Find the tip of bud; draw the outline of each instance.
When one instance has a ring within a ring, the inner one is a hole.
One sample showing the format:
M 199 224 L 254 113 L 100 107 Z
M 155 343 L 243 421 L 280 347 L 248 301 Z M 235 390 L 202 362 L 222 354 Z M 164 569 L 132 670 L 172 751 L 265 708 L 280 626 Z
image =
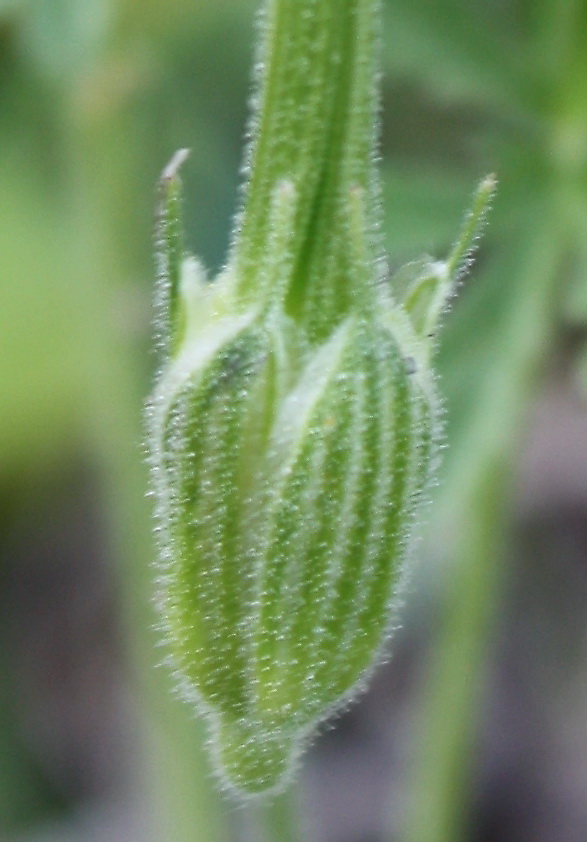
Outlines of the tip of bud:
M 190 155 L 190 150 L 186 148 L 181 148 L 174 153 L 174 154 L 162 172 L 161 177 L 161 182 L 163 183 L 173 180 L 178 174 L 180 169 Z
M 497 178 L 495 174 L 491 173 L 486 176 L 480 183 L 480 190 L 483 192 L 491 193 L 495 191 L 497 187 L 498 182 Z

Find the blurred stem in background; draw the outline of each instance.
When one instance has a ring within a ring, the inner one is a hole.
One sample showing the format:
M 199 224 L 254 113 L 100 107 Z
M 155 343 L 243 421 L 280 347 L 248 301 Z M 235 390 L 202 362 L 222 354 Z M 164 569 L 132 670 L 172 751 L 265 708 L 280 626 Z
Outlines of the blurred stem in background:
M 141 741 L 138 760 L 140 809 L 146 811 L 147 825 L 155 840 L 169 839 L 175 842 L 222 842 L 229 838 L 221 804 L 203 754 L 203 733 L 187 708 L 174 698 L 166 671 L 155 667 L 158 634 L 154 632 L 155 613 L 150 609 L 152 588 L 150 562 L 153 557 L 151 507 L 145 496 L 148 480 L 144 463 L 142 409 L 147 384 L 142 363 L 135 344 L 119 328 L 116 321 L 116 294 L 124 288 L 117 281 L 118 267 L 111 259 L 111 243 L 117 234 L 110 223 L 118 187 L 124 176 L 124 151 L 120 162 L 115 157 L 122 144 L 118 112 L 88 107 L 81 89 L 64 91 L 65 166 L 70 178 L 68 225 L 72 234 L 73 276 L 80 311 L 88 313 L 84 335 L 87 378 L 87 428 L 100 475 L 107 524 L 111 535 L 111 556 L 122 561 L 117 574 L 122 587 L 121 606 L 135 681 L 134 698 Z
M 415 755 L 408 785 L 408 809 L 400 838 L 412 842 L 457 842 L 468 837 L 478 767 L 479 727 L 489 703 L 487 666 L 508 574 L 503 562 L 511 523 L 518 455 L 523 448 L 529 410 L 545 375 L 561 318 L 574 325 L 585 324 L 586 261 L 583 235 L 587 221 L 587 154 L 585 78 L 587 71 L 587 4 L 571 2 L 520 3 L 516 18 L 454 0 L 446 1 L 442 21 L 434 17 L 434 2 L 415 0 L 410 9 L 403 3 L 388 4 L 390 38 L 394 34 L 397 51 L 388 53 L 389 66 L 419 81 L 426 95 L 444 106 L 486 118 L 482 142 L 491 153 L 501 185 L 489 232 L 490 247 L 484 272 L 473 281 L 447 321 L 448 342 L 441 353 L 443 384 L 448 394 L 448 449 L 431 530 L 436 547 L 439 529 L 448 565 L 436 634 L 430 644 L 420 709 L 414 724 Z M 396 163 L 389 187 L 390 204 L 406 215 L 421 197 Z M 440 167 L 432 165 L 421 183 L 432 207 L 451 199 Z M 396 234 L 389 249 L 402 245 Z
M 145 497 L 148 476 L 144 465 L 142 407 L 148 385 L 143 355 L 133 331 L 132 293 L 123 272 L 124 258 L 113 245 L 121 240 L 117 230 L 121 185 L 127 184 L 132 155 L 120 106 L 118 78 L 111 58 L 117 33 L 114 6 L 95 0 L 80 10 L 74 5 L 41 3 L 23 19 L 24 42 L 44 72 L 43 87 L 44 103 L 56 128 L 57 185 L 53 205 L 66 252 L 68 302 L 75 312 L 75 334 L 69 337 L 80 374 L 73 425 L 81 425 L 102 493 L 107 548 L 121 566 L 111 572 L 121 590 L 120 601 L 131 669 L 131 691 L 139 737 L 136 780 L 131 782 L 137 796 L 136 812 L 150 839 L 198 842 L 229 839 L 224 814 L 202 755 L 202 734 L 188 711 L 171 693 L 166 671 L 155 669 L 157 636 L 152 629 L 156 617 L 151 607 L 151 508 Z M 54 335 L 59 336 L 61 312 L 57 307 L 52 314 Z
M 114 146 L 109 138 L 114 127 L 111 115 L 100 115 L 97 121 L 90 115 L 72 111 L 68 123 L 70 127 L 71 224 L 77 257 L 75 275 L 81 302 L 93 316 L 84 337 L 88 376 L 88 431 L 95 436 L 92 446 L 99 466 L 106 517 L 111 528 L 113 557 L 123 562 L 118 574 L 123 590 L 123 621 L 136 680 L 134 697 L 138 722 L 142 738 L 140 768 L 145 809 L 155 805 L 154 820 L 161 828 L 155 838 L 194 842 L 228 838 L 221 817 L 220 803 L 203 758 L 201 729 L 171 692 L 170 681 L 163 670 L 155 670 L 156 636 L 152 629 L 155 618 L 149 609 L 151 598 L 151 570 L 149 562 L 152 556 L 150 503 L 144 499 L 147 479 L 143 462 L 141 409 L 146 386 L 143 366 L 139 364 L 135 350 L 117 330 L 113 316 L 112 290 L 104 281 L 115 277 L 115 268 L 108 264 L 104 240 L 113 235 L 102 223 L 107 222 L 111 198 L 109 178 L 117 179 L 108 158 Z M 109 337 L 103 328 L 110 324 L 113 329 Z M 104 179 L 95 178 L 99 171 Z
M 453 511 L 444 515 L 453 523 L 454 537 L 450 544 L 451 565 L 437 637 L 431 642 L 420 718 L 416 721 L 417 749 L 408 791 L 410 800 L 405 833 L 401 837 L 407 842 L 456 842 L 467 837 L 472 799 L 475 790 L 476 752 L 480 722 L 487 710 L 484 704 L 487 666 L 507 573 L 503 567 L 504 543 L 510 522 L 515 481 L 516 455 L 523 441 L 529 407 L 544 369 L 545 358 L 553 336 L 552 315 L 561 257 L 555 223 L 537 222 L 536 235 L 521 248 L 509 273 L 518 279 L 517 291 L 503 331 L 490 382 L 486 383 L 484 400 L 477 406 L 462 455 L 476 454 L 469 466 L 463 465 L 460 474 L 462 487 L 448 489 Z

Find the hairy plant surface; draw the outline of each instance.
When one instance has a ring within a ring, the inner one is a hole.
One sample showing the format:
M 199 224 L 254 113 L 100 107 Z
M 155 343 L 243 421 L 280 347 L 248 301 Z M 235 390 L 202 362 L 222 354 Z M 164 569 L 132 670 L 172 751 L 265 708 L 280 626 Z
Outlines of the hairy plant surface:
M 358 0 L 338 3 L 280 0 L 267 3 L 245 200 L 226 267 L 211 284 L 195 258 L 183 255 L 178 209 L 180 199 L 178 169 L 186 154 L 180 151 L 163 174 L 161 190 L 159 307 L 162 342 L 166 356 L 151 405 L 151 448 L 163 571 L 160 583 L 161 611 L 174 665 L 185 690 L 210 717 L 214 758 L 223 780 L 240 791 L 259 792 L 283 786 L 315 725 L 348 699 L 372 665 L 390 629 L 415 513 L 431 474 L 438 431 L 438 405 L 430 359 L 438 319 L 457 276 L 464 266 L 493 183 L 483 182 L 461 239 L 446 263 L 423 260 L 404 267 L 391 284 L 381 276 L 379 192 L 374 164 L 377 2 Z

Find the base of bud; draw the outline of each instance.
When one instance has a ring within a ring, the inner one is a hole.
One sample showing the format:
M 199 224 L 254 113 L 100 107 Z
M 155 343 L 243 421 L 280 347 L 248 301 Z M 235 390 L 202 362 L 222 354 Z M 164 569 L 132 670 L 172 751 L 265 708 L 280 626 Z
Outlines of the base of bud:
M 303 750 L 298 733 L 293 734 L 279 728 L 268 728 L 264 725 L 229 721 L 220 721 L 214 730 L 213 739 L 213 747 L 218 773 L 229 789 L 234 790 L 243 798 L 277 793 L 284 789 L 292 777 L 297 759 Z

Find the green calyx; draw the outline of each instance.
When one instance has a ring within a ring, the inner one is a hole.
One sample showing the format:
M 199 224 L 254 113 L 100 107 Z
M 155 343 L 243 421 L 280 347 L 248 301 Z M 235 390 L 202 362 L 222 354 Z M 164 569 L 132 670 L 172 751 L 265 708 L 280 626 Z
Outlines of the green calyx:
M 179 214 L 181 151 L 162 174 L 159 225 L 159 327 L 165 358 L 150 406 L 150 444 L 161 558 L 160 605 L 169 651 L 184 689 L 210 719 L 213 755 L 223 783 L 243 794 L 258 794 L 284 787 L 316 725 L 349 698 L 370 671 L 391 628 L 414 518 L 434 465 L 439 409 L 430 362 L 438 320 L 467 261 L 494 184 L 482 182 L 462 234 L 448 261 L 420 261 L 401 270 L 391 284 L 380 273 L 378 189 L 373 161 L 378 4 L 370 0 L 270 0 L 265 8 L 263 63 L 245 200 L 227 267 L 210 283 L 198 263 L 183 251 Z

